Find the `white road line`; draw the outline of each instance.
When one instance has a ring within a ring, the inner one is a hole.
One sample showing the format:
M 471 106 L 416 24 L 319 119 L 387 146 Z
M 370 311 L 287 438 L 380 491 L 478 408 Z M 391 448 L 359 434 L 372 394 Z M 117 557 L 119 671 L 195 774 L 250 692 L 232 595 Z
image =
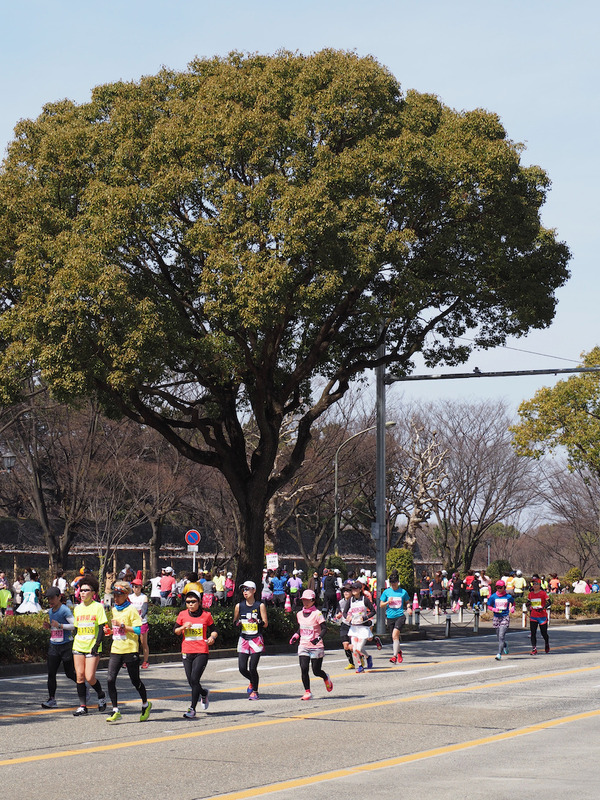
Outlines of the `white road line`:
M 480 669 L 476 670 L 462 671 L 451 672 L 433 675 L 416 679 L 419 681 L 430 680 L 436 680 L 442 678 L 471 675 L 484 672 L 501 670 L 519 666 L 516 662 L 514 664 Z

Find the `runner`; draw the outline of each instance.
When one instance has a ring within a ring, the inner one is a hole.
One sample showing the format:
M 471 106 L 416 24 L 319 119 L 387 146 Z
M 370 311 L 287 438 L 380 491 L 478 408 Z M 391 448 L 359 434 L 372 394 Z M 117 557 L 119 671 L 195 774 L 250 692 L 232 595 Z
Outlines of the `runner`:
M 406 622 L 405 611 L 405 606 L 410 612 L 412 608 L 409 595 L 399 584 L 399 574 L 395 571 L 390 574 L 389 579 L 390 587 L 385 589 L 381 596 L 380 607 L 385 608 L 387 628 L 391 631 L 393 650 L 393 654 L 390 660 L 391 663 L 398 664 L 402 663 L 403 659 L 402 650 L 400 649 L 401 633 L 402 629 Z
M 58 587 L 51 587 L 45 595 L 49 602 L 49 622 L 43 622 L 44 628 L 51 631 L 47 659 L 48 679 L 47 677 L 48 699 L 41 703 L 42 708 L 48 709 L 58 707 L 55 699 L 57 684 L 56 678 L 59 667 L 62 663 L 65 674 L 73 682 L 78 683 L 74 665 L 72 648 L 74 625 L 74 619 L 72 610 L 62 603 L 61 592 Z
M 153 704 L 148 701 L 145 686 L 141 680 L 139 672 L 140 662 L 138 650 L 142 623 L 141 617 L 130 601 L 131 586 L 127 581 L 119 580 L 114 585 L 113 590 L 115 601 L 115 605 L 112 612 L 112 643 L 107 672 L 108 691 L 112 704 L 112 714 L 107 718 L 107 722 L 112 723 L 119 721 L 122 717 L 118 707 L 118 696 L 116 686 L 116 677 L 124 663 L 132 684 L 138 693 L 142 701 L 141 722 L 147 721 Z
M 147 613 L 148 615 L 148 598 L 142 591 L 143 586 L 142 573 L 138 571 L 138 574 L 131 584 L 134 593 L 129 596 L 130 602 L 138 612 L 142 622 L 140 635 L 139 639 L 143 655 L 143 662 L 140 667 L 145 670 L 149 668 L 149 656 L 148 635 L 149 627 Z
M 349 606 L 352 596 L 351 583 L 345 583 L 342 588 L 342 599 L 340 602 L 341 611 L 335 618 L 340 621 L 340 636 L 345 654 L 349 662 L 344 669 L 347 670 L 355 670 L 351 641 L 349 635 L 350 626 L 344 619 L 345 614 Z
M 515 608 L 513 596 L 506 593 L 506 586 L 503 580 L 496 581 L 496 591 L 491 596 L 488 601 L 488 608 L 493 609 L 493 627 L 496 629 L 498 638 L 498 652 L 495 658 L 499 661 L 502 657 L 502 653 L 508 654 L 508 646 L 505 640 L 506 635 L 510 622 L 510 613 L 514 613 Z
M 547 612 L 551 605 L 550 599 L 547 593 L 541 587 L 541 579 L 536 573 L 531 578 L 532 589 L 528 594 L 528 598 L 526 603 L 530 616 L 530 632 L 532 648 L 530 655 L 537 655 L 537 639 L 536 634 L 538 626 L 545 643 L 545 653 L 549 653 L 550 650 L 548 632 L 548 616 Z
M 239 672 L 251 682 L 248 688 L 249 700 L 254 701 L 259 699 L 258 687 L 259 683 L 258 668 L 260 656 L 264 649 L 262 630 L 268 627 L 267 613 L 265 603 L 255 600 L 256 584 L 252 581 L 247 581 L 242 584 L 243 600 L 235 605 L 233 623 L 242 626 L 237 648 Z
M 98 592 L 99 586 L 98 582 L 92 575 L 87 575 L 78 587 L 81 598 L 81 602 L 73 610 L 74 624 L 77 631 L 73 641 L 73 658 L 77 681 L 77 691 L 80 704 L 72 716 L 82 716 L 88 713 L 86 697 L 86 681 L 96 693 L 98 698 L 98 712 L 104 712 L 106 708 L 105 694 L 96 676 L 96 671 L 98 666 L 104 632 L 103 626 L 108 622 L 103 605 L 93 599 L 94 594 Z
M 310 690 L 309 667 L 312 663 L 312 670 L 314 675 L 323 679 L 327 692 L 331 692 L 333 688 L 332 682 L 328 675 L 322 669 L 324 654 L 324 643 L 322 638 L 327 628 L 326 622 L 321 611 L 315 607 L 315 593 L 311 590 L 305 590 L 300 598 L 304 609 L 296 613 L 300 631 L 294 634 L 290 640 L 290 645 L 299 642 L 298 653 L 302 679 L 305 692 L 301 699 L 305 701 L 311 700 L 313 696 Z
M 375 608 L 370 600 L 364 596 L 362 581 L 357 581 L 351 584 L 352 595 L 345 614 L 345 620 L 350 625 L 349 634 L 352 646 L 353 655 L 357 673 L 364 673 L 362 658 L 366 659 L 367 670 L 372 668 L 372 657 L 365 652 L 364 648 L 367 641 L 373 638 L 371 630 L 372 620 L 376 614 Z
M 200 681 L 207 664 L 209 655 L 209 646 L 215 643 L 217 635 L 211 613 L 201 608 L 201 594 L 195 591 L 189 591 L 185 597 L 185 609 L 178 614 L 174 630 L 175 634 L 183 636 L 182 645 L 182 653 L 183 663 L 187 679 L 192 691 L 190 708 L 182 715 L 187 719 L 194 719 L 196 715 L 196 707 L 199 700 L 201 709 L 206 711 L 209 706 L 209 690 L 203 688 Z

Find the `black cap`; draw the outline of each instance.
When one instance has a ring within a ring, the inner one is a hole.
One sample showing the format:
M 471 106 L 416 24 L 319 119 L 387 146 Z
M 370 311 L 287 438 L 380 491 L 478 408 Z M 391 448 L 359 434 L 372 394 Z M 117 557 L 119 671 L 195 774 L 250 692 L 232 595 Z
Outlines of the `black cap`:
M 51 587 L 46 591 L 45 596 L 47 598 L 56 597 L 60 597 L 61 595 L 60 589 L 57 587 Z

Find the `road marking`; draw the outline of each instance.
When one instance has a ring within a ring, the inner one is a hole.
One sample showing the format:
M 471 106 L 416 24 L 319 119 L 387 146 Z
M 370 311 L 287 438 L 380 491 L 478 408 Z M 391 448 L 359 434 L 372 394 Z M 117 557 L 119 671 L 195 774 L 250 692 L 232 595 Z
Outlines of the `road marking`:
M 492 743 L 496 745 L 499 741 L 503 741 L 553 728 L 559 725 L 599 716 L 600 709 L 547 721 L 523 728 L 478 739 L 419 752 L 380 761 L 342 769 L 304 778 L 294 779 L 260 787 L 219 795 L 212 795 L 217 800 L 243 800 L 247 798 L 257 797 L 282 791 L 314 785 L 326 781 L 347 777 L 411 763 L 430 758 L 438 757 Z
M 472 670 L 458 671 L 438 674 L 415 679 L 418 681 L 435 680 L 442 678 L 463 676 L 482 673 L 484 672 L 495 671 L 514 668 L 516 667 L 520 668 L 520 664 L 517 662 L 514 663 L 496 667 L 484 668 L 477 670 Z
M 195 738 L 234 731 L 249 730 L 270 726 L 286 724 L 368 709 L 419 701 L 440 697 L 502 687 L 565 676 L 592 672 L 600 670 L 600 665 L 591 667 L 570 669 L 560 672 L 526 676 L 467 687 L 458 687 L 402 697 L 356 704 L 350 706 L 321 709 L 274 719 L 258 721 L 171 735 L 103 745 L 73 750 L 67 750 L 0 760 L 0 766 L 8 766 L 117 750 L 147 745 Z

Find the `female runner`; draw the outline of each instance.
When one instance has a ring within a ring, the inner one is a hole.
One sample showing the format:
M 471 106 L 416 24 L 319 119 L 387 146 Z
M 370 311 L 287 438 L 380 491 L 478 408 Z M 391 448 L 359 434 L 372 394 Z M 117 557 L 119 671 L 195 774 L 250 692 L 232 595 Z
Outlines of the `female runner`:
M 196 707 L 199 699 L 201 710 L 207 710 L 209 705 L 209 690 L 202 688 L 200 680 L 208 662 L 209 646 L 213 645 L 217 637 L 212 616 L 208 610 L 201 609 L 201 595 L 195 591 L 188 591 L 185 597 L 185 609 L 178 614 L 174 630 L 175 634 L 183 636 L 182 645 L 182 653 L 183 663 L 187 679 L 191 689 L 191 705 L 182 717 L 193 720 L 196 716 Z
M 264 649 L 262 630 L 268 627 L 267 613 L 265 603 L 255 600 L 256 584 L 252 581 L 246 581 L 241 587 L 243 594 L 243 600 L 234 607 L 234 624 L 241 626 L 241 631 L 237 646 L 238 654 L 238 665 L 240 673 L 251 682 L 248 688 L 249 700 L 253 701 L 259 699 L 258 687 L 259 683 L 258 666 L 260 656 Z
M 74 625 L 77 631 L 73 643 L 73 659 L 77 681 L 77 689 L 80 705 L 73 715 L 80 716 L 88 714 L 86 699 L 86 681 L 96 693 L 98 698 L 98 711 L 104 712 L 106 708 L 105 694 L 96 676 L 101 651 L 104 632 L 103 626 L 108 622 L 103 605 L 93 599 L 99 588 L 98 582 L 92 575 L 88 575 L 81 582 L 79 587 L 81 602 L 75 606 L 73 613 L 74 619 Z

